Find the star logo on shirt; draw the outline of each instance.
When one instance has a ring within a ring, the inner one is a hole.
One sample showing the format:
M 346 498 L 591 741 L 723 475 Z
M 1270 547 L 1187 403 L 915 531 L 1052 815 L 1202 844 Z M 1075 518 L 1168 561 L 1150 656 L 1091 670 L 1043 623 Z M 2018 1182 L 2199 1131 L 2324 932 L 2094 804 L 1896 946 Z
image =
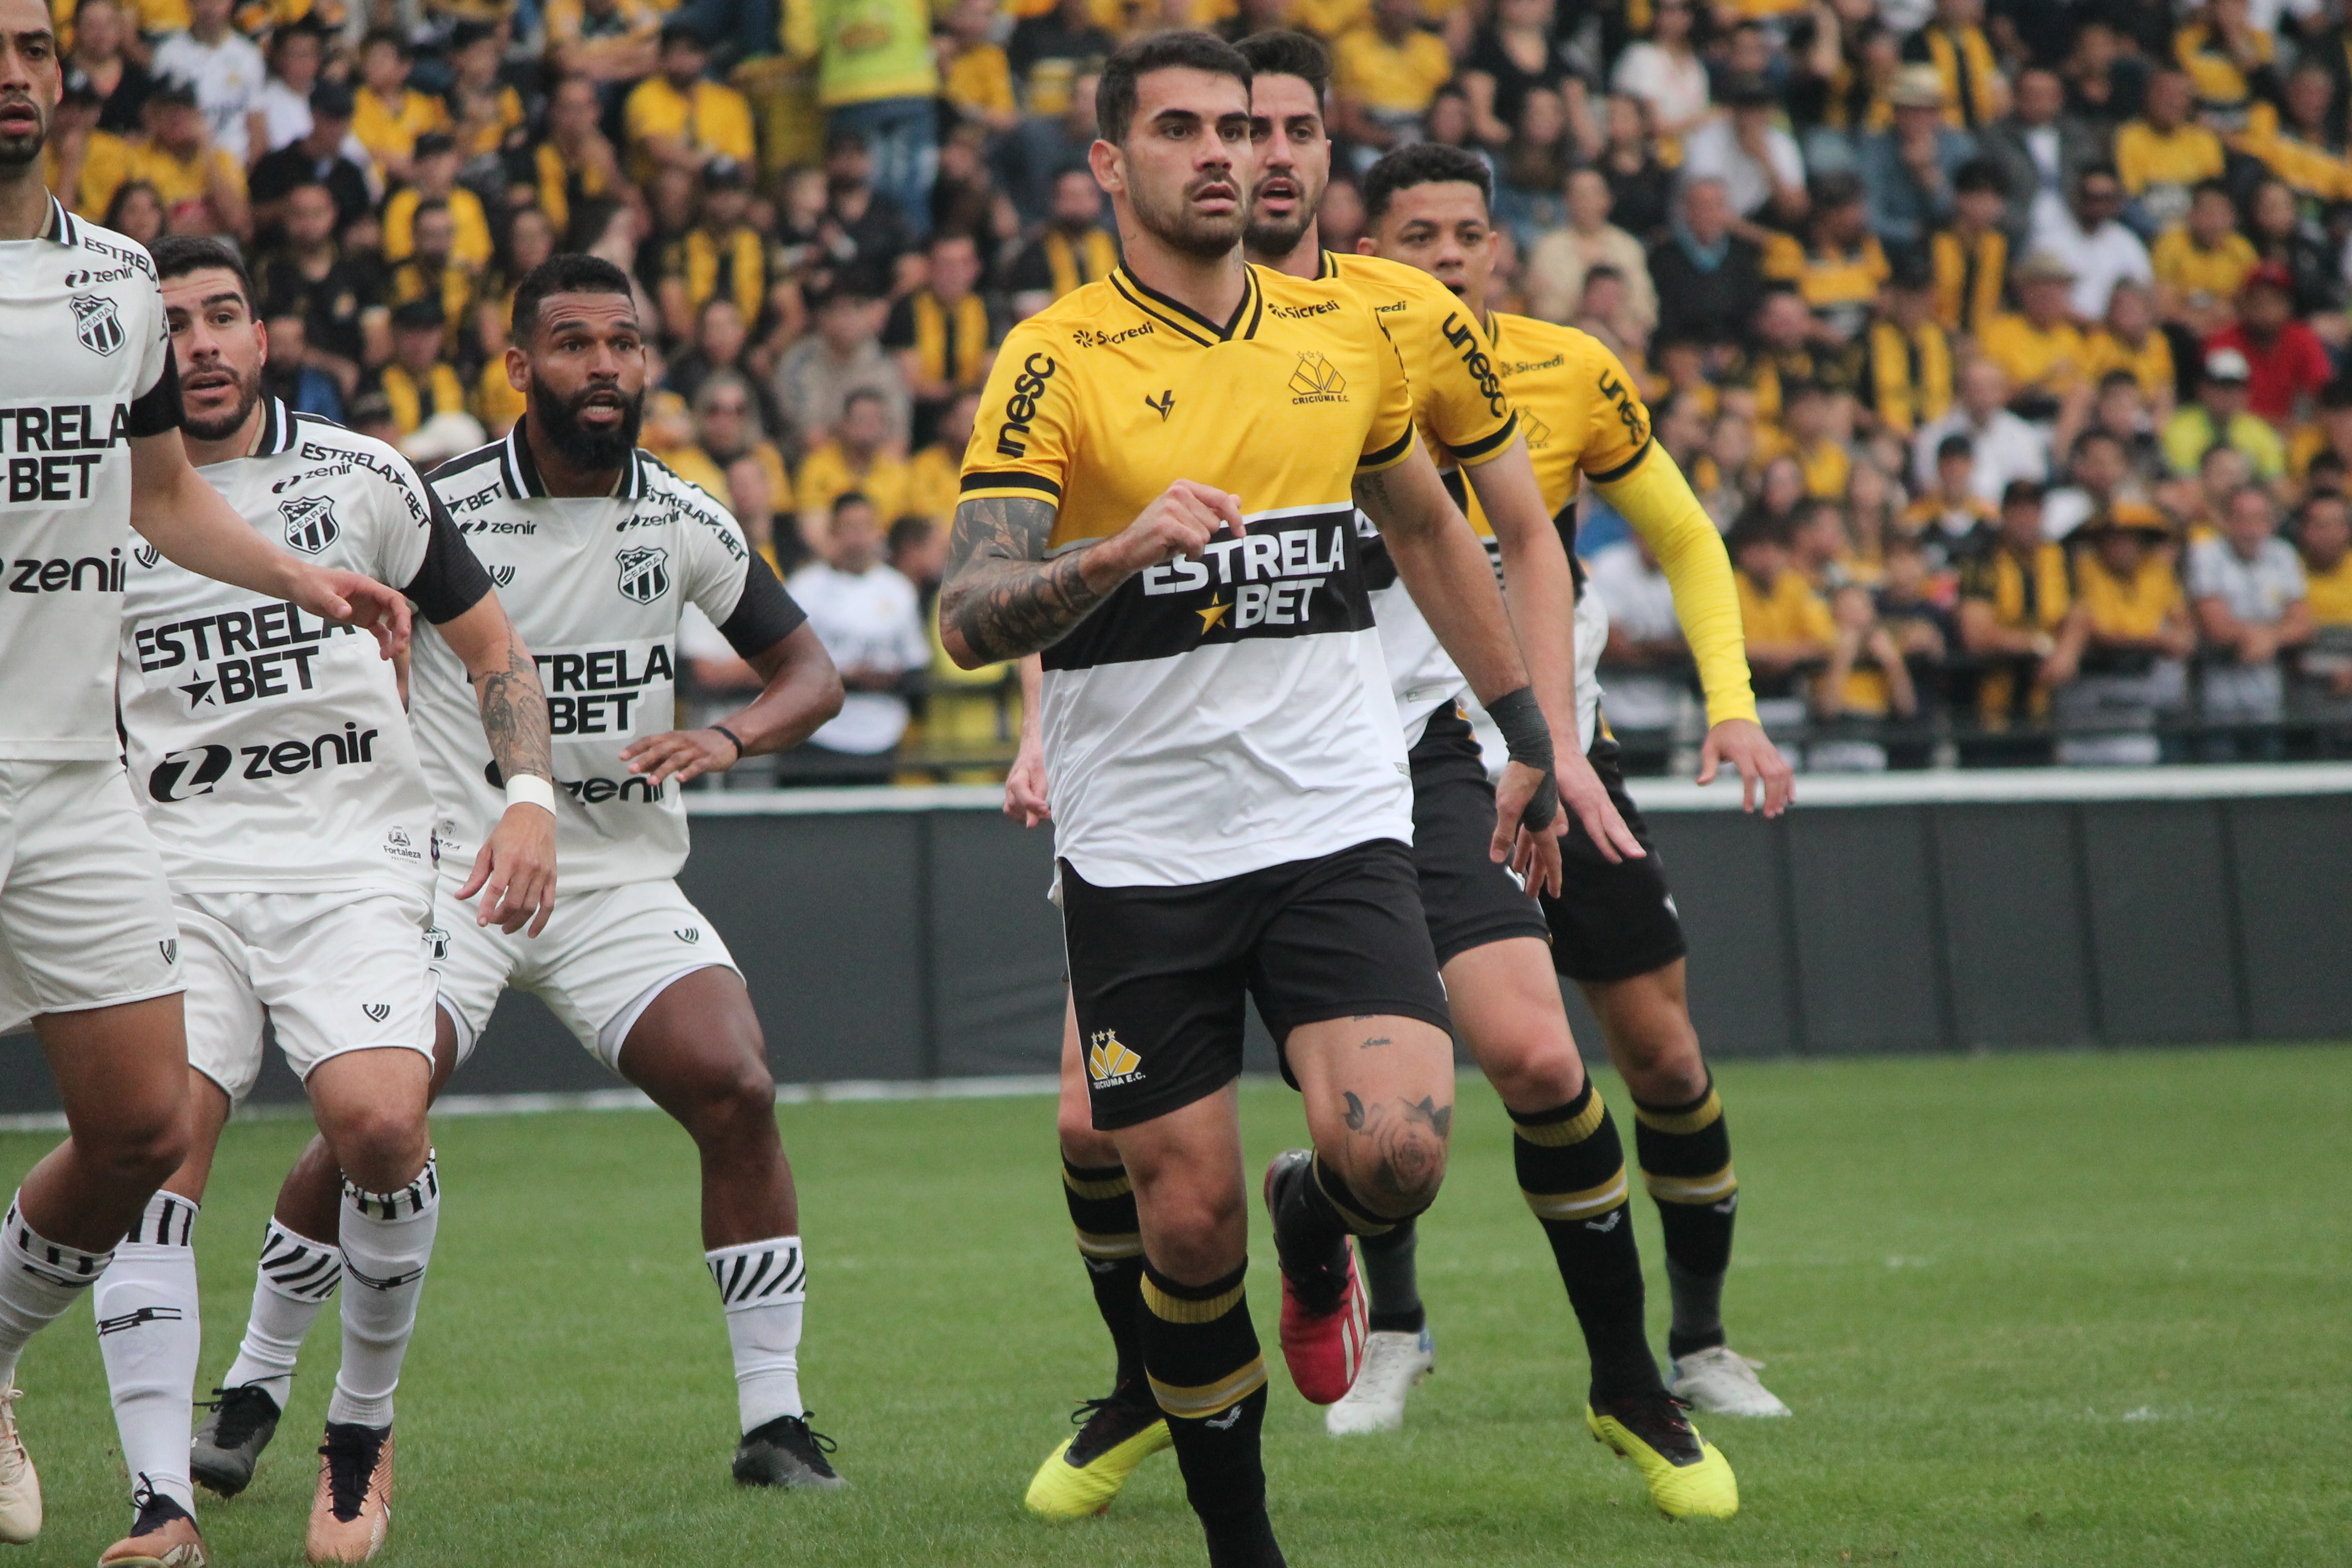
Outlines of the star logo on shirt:
M 1213 602 L 1211 605 L 1194 612 L 1203 621 L 1202 631 L 1203 636 L 1223 620 L 1231 607 L 1230 602 Z
M 197 706 L 207 703 L 217 705 L 211 694 L 215 685 L 215 681 L 207 679 L 180 686 L 179 689 L 189 695 L 191 710 Z

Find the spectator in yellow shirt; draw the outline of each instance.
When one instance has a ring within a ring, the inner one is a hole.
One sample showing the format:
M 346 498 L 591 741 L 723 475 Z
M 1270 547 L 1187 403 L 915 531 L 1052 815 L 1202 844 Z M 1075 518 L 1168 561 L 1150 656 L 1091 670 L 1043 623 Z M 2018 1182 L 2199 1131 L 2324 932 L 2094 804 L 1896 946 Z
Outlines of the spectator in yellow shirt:
M 938 41 L 942 100 L 961 118 L 1000 134 L 1018 125 L 1021 117 L 1006 52 L 992 38 L 998 8 L 992 0 L 959 0 L 948 12 Z
M 661 13 L 641 0 L 550 0 L 546 9 L 546 31 L 549 51 L 559 69 L 568 75 L 582 75 L 600 88 L 617 90 L 619 85 L 650 76 L 656 67 Z
M 1421 29 L 1418 0 L 1375 0 L 1370 25 L 1355 28 L 1340 37 L 1334 50 L 1333 77 L 1337 127 L 1352 140 L 1370 149 L 1385 150 L 1415 135 L 1435 93 L 1454 74 L 1453 57 L 1439 36 Z
M 2217 134 L 2191 120 L 2195 89 L 2186 73 L 2170 68 L 2157 71 L 2148 81 L 2143 116 L 2122 126 L 2116 134 L 2115 158 L 2118 177 L 2131 204 L 2132 226 L 2145 235 L 2155 235 L 2185 220 L 2196 184 L 2224 174 L 2226 152 Z
M 674 19 L 660 29 L 659 71 L 638 84 L 629 92 L 623 113 L 629 172 L 639 183 L 649 181 L 657 167 L 676 167 L 698 174 L 713 157 L 727 156 L 747 170 L 756 159 L 755 133 L 749 101 L 735 89 L 704 79 L 709 58 L 706 43 L 693 24 Z
M 895 518 L 906 512 L 910 477 L 908 463 L 888 449 L 888 409 L 879 393 L 862 389 L 847 394 L 842 416 L 831 437 L 810 452 L 803 464 L 795 488 L 803 541 L 813 552 L 823 555 L 835 501 L 841 496 L 856 491 L 872 500 L 877 514 Z
M 1881 426 L 1908 439 L 1920 426 L 1943 417 L 1950 410 L 1955 390 L 1955 358 L 1949 336 L 1936 314 L 1936 285 L 1925 258 L 1907 252 L 1882 291 L 1879 318 L 1871 324 L 1865 340 L 1866 358 L 1861 390 L 1864 401 Z
M 2339 757 L 2352 753 L 2352 509 L 2341 494 L 2325 493 L 2305 499 L 2297 520 L 2294 539 L 2303 565 L 2313 634 L 2300 654 L 2298 677 L 2291 694 L 2291 711 L 2330 726 L 2320 736 L 2322 754 Z
M 792 488 L 781 453 L 761 429 L 758 400 L 748 380 L 737 371 L 723 369 L 707 374 L 690 399 L 697 443 L 713 464 L 731 476 L 740 461 L 748 460 L 761 468 L 761 492 L 780 510 L 789 510 Z
M 449 130 L 448 114 L 441 100 L 412 89 L 408 85 L 414 61 L 407 41 L 396 31 L 380 30 L 369 34 L 362 47 L 360 61 L 362 84 L 355 93 L 352 131 L 390 182 L 405 183 L 412 178 L 411 163 L 417 138 L 428 132 Z
M 915 453 L 909 464 L 907 513 L 929 519 L 943 531 L 950 525 L 959 500 L 961 462 L 981 407 L 979 393 L 967 393 L 955 399 L 940 423 L 937 440 Z
M 445 97 L 445 107 L 466 158 L 495 154 L 520 146 L 527 121 L 526 109 L 517 89 L 500 79 L 507 29 L 497 25 L 470 19 L 457 25 L 449 50 L 453 79 Z
M 438 201 L 447 210 L 453 227 L 452 261 L 476 274 L 488 267 L 495 250 L 487 217 L 478 196 L 456 182 L 462 153 L 454 136 L 443 132 L 429 132 L 416 139 L 412 160 L 412 183 L 390 196 L 382 215 L 383 258 L 395 264 L 405 260 L 415 251 L 414 226 L 415 213 L 425 201 Z
M 2304 200 L 2326 204 L 2352 199 L 2352 151 L 2347 150 L 2336 103 L 2336 78 L 2317 60 L 2305 60 L 2288 78 L 2278 106 L 2259 100 L 2252 105 L 2241 147 L 2261 160 Z
M 434 302 L 442 313 L 446 331 L 445 355 L 456 358 L 461 330 L 470 316 L 474 301 L 475 274 L 454 260 L 455 226 L 445 203 L 429 201 L 418 205 L 413 222 L 414 248 L 409 258 L 392 271 L 389 302 L 395 307 L 420 300 Z
M 467 412 L 463 382 L 442 354 L 447 320 L 438 300 L 420 298 L 400 306 L 392 315 L 393 360 L 377 373 L 376 386 L 389 405 L 391 417 L 401 439 L 414 434 L 421 425 L 436 415 Z
M 748 166 L 723 155 L 712 158 L 702 169 L 700 215 L 692 226 L 662 245 L 658 259 L 658 300 L 668 331 L 677 339 L 690 338 L 704 304 L 720 295 L 732 300 L 745 323 L 758 323 L 765 310 L 768 293 L 766 241 L 747 221 L 750 203 Z
M 166 81 L 151 94 L 142 111 L 147 133 L 131 144 L 123 182 L 142 182 L 152 187 L 166 210 L 171 232 L 186 234 L 224 234 L 243 238 L 251 233 L 245 169 L 226 150 L 215 144 L 193 89 L 175 81 Z
M 2252 243 L 2239 230 L 2237 208 L 2227 185 L 2220 178 L 2199 182 L 2193 192 L 2186 223 L 2159 236 L 2151 250 L 2151 263 L 2158 289 L 2158 310 L 2164 319 L 2182 322 L 2200 341 L 2234 321 L 2233 301 L 2260 258 Z
M 2088 336 L 2089 375 L 2102 384 L 2109 374 L 2119 371 L 2129 374 L 2147 400 L 2155 422 L 2159 426 L 2170 416 L 2176 394 L 2176 365 L 2168 337 L 2158 325 L 2151 292 L 2134 280 L 2119 280 L 2111 292 L 2105 320 Z
M 601 107 L 595 85 L 584 76 L 574 76 L 559 82 L 550 97 L 544 135 L 533 149 L 532 174 L 537 186 L 537 201 L 561 239 L 569 235 L 575 208 L 611 195 L 624 184 L 617 153 L 599 128 Z
M 2219 130 L 2234 132 L 2244 129 L 2252 95 L 2252 79 L 2272 77 L 2274 47 L 2270 33 L 2250 19 L 2248 0 L 2206 0 L 2201 15 L 2176 32 L 2174 56 L 2194 84 L 2201 120 Z
M 1983 0 L 1937 0 L 1933 20 L 1906 41 L 1905 58 L 1932 65 L 1944 82 L 1943 104 L 1947 125 L 1973 133 L 1983 132 L 2008 110 L 2008 84 L 1981 25 L 1984 14 Z
M 2014 280 L 2022 310 L 2000 316 L 1984 331 L 1982 352 L 2009 375 L 2015 399 L 2026 399 L 2035 406 L 2030 417 L 2053 417 L 2061 405 L 2083 396 L 2089 391 L 2088 352 L 2084 340 L 2069 315 L 2073 271 L 2062 258 L 2045 252 L 2035 252 L 2018 267 Z
M 132 153 L 131 142 L 99 128 L 102 101 L 86 77 L 68 75 L 44 147 L 46 184 L 79 216 L 100 221 L 115 192 L 128 176 Z

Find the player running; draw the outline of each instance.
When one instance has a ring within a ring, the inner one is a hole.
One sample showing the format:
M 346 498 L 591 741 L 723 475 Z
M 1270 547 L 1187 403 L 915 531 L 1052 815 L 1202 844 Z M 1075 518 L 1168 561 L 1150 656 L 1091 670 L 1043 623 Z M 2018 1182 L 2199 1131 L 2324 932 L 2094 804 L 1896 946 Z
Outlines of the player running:
M 407 605 L 394 589 L 298 557 L 257 536 L 190 466 L 180 435 L 181 402 L 153 263 L 137 243 L 75 218 L 45 190 L 43 151 L 62 81 L 49 10 L 39 0 L 0 0 L 0 514 L 6 521 L 6 590 L 0 603 L 0 1031 L 32 1022 L 72 1131 L 24 1176 L 0 1223 L 0 1543 L 29 1543 L 42 1528 L 41 1488 L 16 1426 L 15 1371 L 30 1337 L 82 1297 L 187 1152 L 188 1089 L 178 931 L 156 846 L 131 798 L 114 728 L 115 648 L 137 534 L 178 565 L 299 608 L 308 626 L 370 626 L 387 658 L 407 637 Z
M 433 915 L 432 801 L 392 668 L 355 635 L 323 626 L 293 607 L 200 577 L 142 548 L 129 572 L 119 652 L 119 702 L 134 792 L 162 847 L 181 933 L 193 1103 L 191 1148 L 98 1282 L 93 1305 L 126 1465 L 137 1484 L 138 1521 L 100 1563 L 204 1563 L 189 1474 L 188 1433 L 201 1342 L 193 1233 L 223 1124 L 258 1075 L 265 1020 L 304 1084 L 326 1144 L 345 1175 L 334 1242 L 320 1274 L 345 1268 L 342 1361 L 330 1405 L 307 1545 L 312 1562 L 362 1562 L 385 1538 L 394 1471 L 393 1398 L 437 1225 L 441 1194 L 426 1122 L 436 987 L 425 941 Z M 469 677 L 510 801 L 459 890 L 504 930 L 543 925 L 553 904 L 555 823 L 545 704 L 531 661 L 449 513 L 403 457 L 383 443 L 292 412 L 261 391 L 268 345 L 243 264 L 217 240 L 169 237 L 153 247 L 185 410 L 184 434 L 199 470 L 262 537 L 402 589 Z M 283 1379 L 265 1394 L 283 1408 Z
M 1001 352 L 968 454 L 940 613 L 946 647 L 966 666 L 1044 651 L 1043 748 L 1056 785 L 1058 886 L 1095 1124 L 1109 1133 L 1135 1205 L 1134 1249 L 1141 1255 L 1139 1354 L 1217 1565 L 1277 1563 L 1258 1450 L 1266 1375 L 1244 1300 L 1246 1221 L 1233 1083 L 1240 1069 L 1244 991 L 1255 995 L 1302 1094 L 1314 1146 L 1269 1173 L 1286 1279 L 1283 1349 L 1301 1392 L 1326 1402 L 1346 1387 L 1355 1351 L 1349 1233 L 1381 1232 L 1428 1205 L 1442 1177 L 1453 1102 L 1447 1014 L 1412 877 L 1409 784 L 1352 516 L 1360 504 L 1511 742 L 1489 852 L 1550 878 L 1550 741 L 1482 551 L 1415 442 L 1403 371 L 1368 303 L 1336 279 L 1297 279 L 1246 265 L 1239 250 L 1254 174 L 1248 61 L 1213 37 L 1171 32 L 1129 46 L 1104 71 L 1091 168 L 1116 207 L 1126 264 L 1016 328 Z
M 527 274 L 515 293 L 508 374 L 528 410 L 508 437 L 436 468 L 429 484 L 472 539 L 543 674 L 557 762 L 556 836 L 567 896 L 542 932 L 517 933 L 485 926 L 457 906 L 460 874 L 503 806 L 502 772 L 451 649 L 421 639 L 412 675 L 411 714 L 439 819 L 437 1090 L 472 1049 L 506 986 L 533 991 L 599 1059 L 684 1124 L 701 1157 L 704 1257 L 721 1298 L 739 1389 L 740 1432 L 732 1473 L 743 1484 L 828 1488 L 841 1485 L 799 1399 L 798 1362 L 806 1278 L 795 1191 L 779 1136 L 761 1025 L 725 943 L 672 880 L 688 849 L 682 784 L 799 742 L 839 710 L 841 681 L 803 616 L 719 505 L 636 447 L 647 364 L 629 279 L 605 260 L 561 254 Z M 195 1478 L 229 1495 L 244 1488 L 272 1430 L 300 1342 L 323 1298 L 336 1162 L 315 1140 L 283 1184 L 261 1261 L 249 1326 L 215 1415 L 195 1436 Z M 702 609 L 767 683 L 749 705 L 707 730 L 671 731 L 680 613 L 688 602 Z
M 1592 1371 L 1588 1419 L 1596 1433 L 1638 1458 L 1654 1496 L 1668 1512 L 1725 1514 L 1737 1507 L 1728 1465 L 1695 1434 L 1665 1390 L 1644 1339 L 1640 1258 L 1623 1208 L 1622 1147 L 1606 1108 L 1587 1082 L 1552 976 L 1543 913 L 1483 852 L 1493 796 L 1470 725 L 1456 704 L 1464 681 L 1393 575 L 1373 599 L 1412 768 L 1416 874 L 1457 1033 L 1501 1093 L 1521 1133 L 1514 1142 L 1522 1185 L 1548 1237 L 1584 1335 Z M 1344 278 L 1370 298 L 1412 374 L 1416 416 L 1425 431 L 1455 452 L 1498 452 L 1477 418 L 1513 417 L 1468 310 L 1423 272 L 1379 258 L 1321 250 L 1314 217 L 1329 174 L 1329 144 L 1321 118 L 1329 69 L 1322 46 L 1299 33 L 1255 34 L 1238 46 L 1252 63 L 1261 163 L 1247 245 L 1254 259 L 1297 275 Z M 1400 1426 L 1406 1392 L 1433 1366 L 1433 1342 L 1412 1281 L 1414 1227 L 1410 1222 L 1358 1241 L 1373 1309 L 1362 1369 L 1326 1416 L 1335 1436 Z M 1464 465 L 1470 487 L 1495 518 L 1507 589 L 1518 626 L 1558 629 L 1562 718 L 1573 712 L 1566 653 L 1573 593 L 1569 563 L 1517 438 L 1502 459 Z M 1033 1511 L 1066 1518 L 1104 1506 L 1152 1445 L 1135 1439 L 1148 1415 L 1119 1390 L 1083 1408 L 1088 1425 L 1041 1468 L 1028 1499 Z M 1109 1143 L 1075 1113 L 1075 1039 L 1066 1039 L 1062 1129 L 1066 1187 L 1103 1312 L 1117 1344 L 1132 1337 L 1132 1308 L 1106 1289 L 1103 1240 L 1133 1217 L 1081 1193 L 1121 1175 Z M 1581 841 L 1639 858 L 1642 851 L 1590 773 L 1580 769 L 1599 809 L 1582 812 Z
M 1649 437 L 1650 416 L 1626 371 L 1599 342 L 1577 330 L 1486 308 L 1496 248 L 1486 164 L 1460 150 L 1426 143 L 1385 156 L 1367 175 L 1368 246 L 1433 273 L 1462 300 L 1527 426 L 1545 502 L 1571 538 L 1580 475 L 1639 531 L 1663 565 L 1704 686 L 1710 725 L 1702 753 L 1702 784 L 1727 763 L 1741 774 L 1744 807 L 1777 816 L 1790 800 L 1791 773 L 1756 721 L 1734 582 L 1721 540 L 1674 463 Z M 1719 1310 L 1738 1194 L 1722 1109 L 1689 1016 L 1685 984 L 1686 942 L 1656 854 L 1620 859 L 1570 827 L 1562 891 L 1543 900 L 1557 970 L 1579 984 L 1633 1100 L 1637 1160 L 1662 1221 L 1673 1310 L 1669 1339 L 1673 1394 L 1702 1410 L 1738 1415 L 1786 1415 L 1788 1407 L 1759 1383 L 1755 1363 L 1729 1350 Z M 1598 593 L 1579 598 L 1577 702 L 1580 738 L 1624 820 L 1648 850 L 1650 835 L 1622 784 L 1616 742 L 1600 731 L 1597 663 L 1609 626 Z M 1387 1292 L 1415 1302 L 1410 1252 L 1396 1271 L 1370 1268 L 1376 1315 Z M 1367 1398 L 1391 1398 L 1400 1418 L 1405 1386 L 1366 1388 Z

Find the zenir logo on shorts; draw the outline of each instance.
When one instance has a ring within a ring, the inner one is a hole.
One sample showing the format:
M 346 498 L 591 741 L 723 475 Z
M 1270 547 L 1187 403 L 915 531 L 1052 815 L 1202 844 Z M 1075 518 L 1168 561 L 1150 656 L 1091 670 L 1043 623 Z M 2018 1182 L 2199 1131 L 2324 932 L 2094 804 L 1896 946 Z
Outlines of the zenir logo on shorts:
M 1114 1028 L 1092 1033 L 1087 1061 L 1089 1076 L 1096 1089 L 1109 1089 L 1142 1079 L 1139 1057 L 1118 1040 Z

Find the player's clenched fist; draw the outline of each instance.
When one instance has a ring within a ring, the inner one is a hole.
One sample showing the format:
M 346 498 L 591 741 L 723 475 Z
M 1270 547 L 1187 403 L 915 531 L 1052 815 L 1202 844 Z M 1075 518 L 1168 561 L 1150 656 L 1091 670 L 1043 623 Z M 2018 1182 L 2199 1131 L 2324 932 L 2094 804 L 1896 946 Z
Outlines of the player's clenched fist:
M 1191 480 L 1178 479 L 1146 509 L 1127 529 L 1100 546 L 1097 552 L 1105 557 L 1102 564 L 1115 567 L 1121 578 L 1181 557 L 1198 559 L 1219 529 L 1229 528 L 1236 538 L 1246 531 L 1238 496 Z

